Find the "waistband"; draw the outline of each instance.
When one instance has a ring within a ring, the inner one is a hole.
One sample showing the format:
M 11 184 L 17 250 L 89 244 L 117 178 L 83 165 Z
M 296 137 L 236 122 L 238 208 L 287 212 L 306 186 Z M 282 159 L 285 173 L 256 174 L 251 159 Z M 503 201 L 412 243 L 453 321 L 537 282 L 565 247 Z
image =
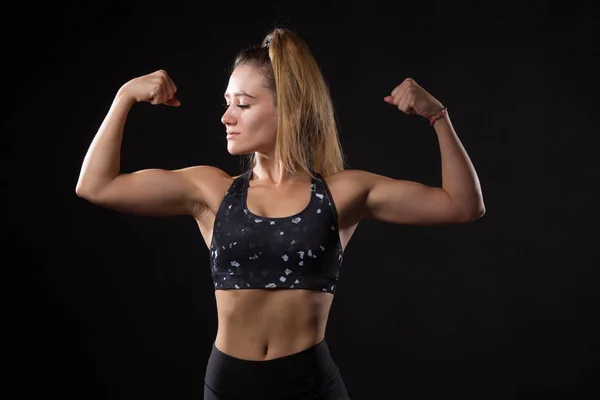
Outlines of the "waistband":
M 339 371 L 331 356 L 330 351 L 324 338 L 322 341 L 300 352 L 273 359 L 261 361 L 247 360 L 237 358 L 222 352 L 213 344 L 206 371 L 205 382 L 215 392 L 230 396 L 249 398 L 253 396 L 265 396 L 266 392 L 271 396 L 277 397 L 290 396 L 300 393 L 306 393 L 324 386 Z

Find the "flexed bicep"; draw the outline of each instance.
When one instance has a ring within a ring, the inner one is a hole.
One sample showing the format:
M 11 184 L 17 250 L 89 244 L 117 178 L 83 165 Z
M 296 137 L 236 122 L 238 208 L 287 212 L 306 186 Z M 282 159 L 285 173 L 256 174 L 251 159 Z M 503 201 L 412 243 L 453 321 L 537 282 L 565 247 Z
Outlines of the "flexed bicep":
M 217 168 L 209 166 L 196 166 L 175 170 L 153 169 L 147 169 L 119 175 L 111 182 L 96 193 L 80 196 L 91 202 L 104 207 L 127 213 L 155 216 L 190 215 L 197 214 L 205 205 L 202 186 L 209 186 L 211 181 L 227 174 Z

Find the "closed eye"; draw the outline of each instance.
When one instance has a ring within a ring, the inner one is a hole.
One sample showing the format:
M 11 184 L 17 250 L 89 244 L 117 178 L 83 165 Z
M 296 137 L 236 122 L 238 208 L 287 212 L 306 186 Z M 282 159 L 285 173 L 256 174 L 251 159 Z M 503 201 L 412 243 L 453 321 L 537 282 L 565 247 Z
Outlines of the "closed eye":
M 249 108 L 249 105 L 238 105 L 236 106 L 242 109 L 246 109 Z M 229 104 L 224 104 L 223 106 L 226 108 L 230 107 L 229 106 Z

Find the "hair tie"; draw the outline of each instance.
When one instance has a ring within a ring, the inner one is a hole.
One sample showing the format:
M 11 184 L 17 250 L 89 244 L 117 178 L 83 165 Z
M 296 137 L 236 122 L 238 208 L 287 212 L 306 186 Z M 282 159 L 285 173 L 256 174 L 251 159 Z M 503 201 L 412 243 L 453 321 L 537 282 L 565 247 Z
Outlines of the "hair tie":
M 272 36 L 269 36 L 267 39 L 265 44 L 264 47 L 269 48 L 272 41 Z

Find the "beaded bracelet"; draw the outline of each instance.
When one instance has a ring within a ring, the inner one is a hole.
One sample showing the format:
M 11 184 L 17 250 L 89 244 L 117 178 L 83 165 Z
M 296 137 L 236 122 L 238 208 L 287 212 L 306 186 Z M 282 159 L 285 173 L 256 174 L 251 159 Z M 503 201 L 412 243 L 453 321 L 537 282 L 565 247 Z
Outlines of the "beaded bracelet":
M 447 107 L 443 107 L 445 108 L 439 112 L 436 116 L 432 117 L 429 118 L 430 122 L 430 126 L 433 126 L 434 122 L 441 118 L 445 115 L 447 111 Z

